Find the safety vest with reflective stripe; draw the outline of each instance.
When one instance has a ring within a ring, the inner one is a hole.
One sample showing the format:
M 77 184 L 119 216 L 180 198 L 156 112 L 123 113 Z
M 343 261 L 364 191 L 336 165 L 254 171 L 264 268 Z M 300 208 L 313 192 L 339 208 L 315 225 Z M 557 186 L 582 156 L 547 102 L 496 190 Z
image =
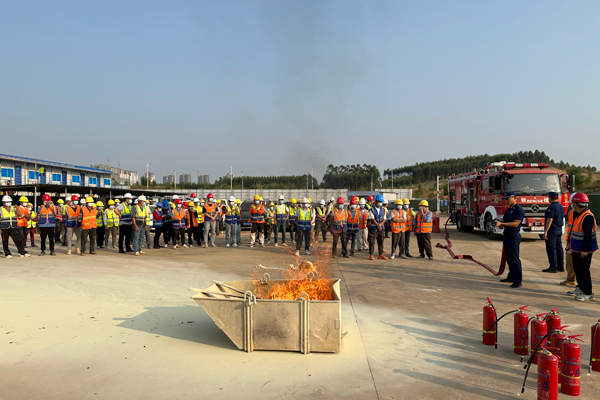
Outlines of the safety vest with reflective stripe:
M 583 252 L 584 234 L 582 225 L 584 219 L 588 217 L 593 218 L 594 222 L 594 227 L 591 236 L 591 241 L 589 250 L 585 251 L 588 253 L 592 253 L 598 250 L 597 238 L 596 237 L 597 225 L 596 220 L 592 212 L 588 208 L 574 220 L 568 235 L 569 239 L 568 247 L 574 252 L 580 253 Z
M 316 219 L 317 223 L 325 223 L 326 221 L 327 211 L 325 207 L 320 207 L 320 206 L 316 208 L 317 217 L 322 217 Z
M 374 217 L 374 221 L 375 221 L 380 224 L 383 224 L 385 220 L 386 211 L 383 207 L 379 208 L 379 210 L 375 207 L 371 207 L 369 212 L 372 212 Z M 376 224 L 375 223 L 371 223 L 370 225 L 371 229 L 378 230 L 378 228 Z
M 406 216 L 407 222 L 405 222 L 406 227 L 406 231 L 413 231 L 413 222 L 414 212 L 409 209 L 406 210 Z
M 250 211 L 251 217 L 250 219 L 252 223 L 264 223 L 264 207 L 263 205 L 257 206 L 255 204 L 251 204 Z
M 196 227 L 198 226 L 198 222 L 196 217 L 193 214 L 194 209 L 190 210 L 189 207 L 186 211 L 185 216 L 186 214 L 186 226 L 189 230 L 192 227 Z
M 121 211 L 120 223 L 124 225 L 127 224 L 132 224 L 131 209 L 126 203 L 122 203 L 123 209 L 122 213 Z
M 198 223 L 199 224 L 203 224 L 204 222 L 203 206 L 199 205 L 196 206 L 196 211 L 198 215 L 197 219 Z
M 185 210 L 182 208 L 177 209 L 177 208 L 170 212 L 171 219 L 173 228 L 176 229 L 185 228 Z
M 75 228 L 79 226 L 78 218 L 80 215 L 81 211 L 81 207 L 79 205 L 75 205 L 75 210 L 72 206 L 68 206 L 66 210 L 67 222 L 67 228 Z
M 267 225 L 274 225 L 275 223 L 276 215 L 276 211 L 269 208 L 267 208 L 266 211 L 265 221 Z
M 157 207 L 154 211 L 154 219 L 153 226 L 156 227 L 163 227 L 164 223 L 163 224 L 162 216 L 164 215 L 162 209 Z
M 146 213 L 146 226 L 150 226 L 151 218 L 151 214 L 150 209 L 148 205 L 145 205 Z
M 311 228 L 312 220 L 312 213 L 310 209 L 298 209 L 297 216 L 298 229 L 303 231 L 312 229 Z
M 83 207 L 82 210 L 82 220 L 81 224 L 82 230 L 87 230 L 95 228 L 97 228 L 96 218 L 97 214 L 96 208 L 92 208 L 91 210 L 87 207 Z
M 206 203 L 205 206 L 206 212 L 210 217 L 214 218 L 216 215 L 216 204 L 214 203 Z
M 1 210 L 0 229 L 17 228 L 18 226 L 17 219 L 14 206 L 10 206 L 8 211 L 5 206 L 1 206 Z
M 41 206 L 39 212 L 38 227 L 56 227 L 56 210 L 55 206 L 51 205 L 52 206 Z
M 232 207 L 228 204 L 226 209 L 228 213 L 228 215 L 226 215 L 225 220 L 226 224 L 233 225 L 237 224 L 238 222 L 237 218 L 238 214 L 238 210 L 236 206 Z
M 28 225 L 27 221 L 25 218 L 21 217 L 19 218 L 17 218 L 18 226 L 21 227 L 27 227 Z M 17 206 L 19 209 L 22 215 L 25 216 L 29 214 L 29 209 L 26 207 L 21 206 Z
M 332 231 L 339 232 L 345 230 L 347 218 L 347 214 L 346 210 L 335 209 L 332 211 L 333 219 Z
M 96 227 L 99 228 L 103 227 L 104 226 L 103 219 L 103 210 L 97 210 L 96 215 Z
M 368 210 L 365 208 L 359 208 L 360 215 L 359 218 L 359 229 L 366 229 L 368 220 Z
M 287 206 L 284 204 L 280 205 L 277 205 L 275 210 L 276 212 L 276 220 L 278 223 L 282 223 L 286 220 L 288 211 Z
M 295 223 L 296 221 L 296 213 L 298 210 L 298 208 L 291 206 L 290 205 L 289 212 L 289 222 L 291 223 Z
M 141 227 L 145 225 L 149 217 L 148 215 L 148 211 L 145 206 L 143 209 L 138 205 L 136 205 L 136 213 L 135 218 L 136 226 Z
M 36 212 L 32 210 L 31 211 L 31 219 L 27 221 L 27 227 L 30 228 L 36 228 L 37 224 L 36 225 L 36 221 L 32 220 L 36 217 Z
M 569 236 L 568 234 L 573 224 L 573 209 L 569 208 L 567 212 L 566 222 L 567 220 L 566 230 L 567 234 L 565 240 L 568 245 L 569 240 Z
M 119 222 L 119 218 L 115 210 L 108 209 L 106 210 L 105 211 L 107 222 L 106 227 L 109 227 L 118 226 Z
M 391 211 L 391 217 L 390 226 L 393 233 L 405 232 L 406 227 L 404 223 L 398 222 L 393 222 L 392 218 L 403 219 L 404 217 L 402 210 L 398 210 L 396 209 Z
M 351 209 L 347 211 L 347 224 L 346 231 L 349 233 L 357 233 L 360 227 L 360 222 L 362 213 L 359 209 L 355 209 L 353 210 Z
M 416 233 L 421 233 L 423 234 L 432 232 L 433 222 L 425 222 L 422 218 L 422 212 L 417 213 L 417 222 Z

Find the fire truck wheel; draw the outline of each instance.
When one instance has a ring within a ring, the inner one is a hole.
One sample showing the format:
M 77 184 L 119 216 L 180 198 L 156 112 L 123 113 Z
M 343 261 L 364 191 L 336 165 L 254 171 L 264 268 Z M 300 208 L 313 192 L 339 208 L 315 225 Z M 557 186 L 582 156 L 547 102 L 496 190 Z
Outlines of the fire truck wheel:
M 502 236 L 498 234 L 494 233 L 494 226 L 493 219 L 491 215 L 487 215 L 485 219 L 485 226 L 486 236 L 491 240 L 499 240 Z
M 457 230 L 460 232 L 471 232 L 473 231 L 473 227 L 464 225 L 465 219 L 458 211 L 456 214 L 456 218 Z

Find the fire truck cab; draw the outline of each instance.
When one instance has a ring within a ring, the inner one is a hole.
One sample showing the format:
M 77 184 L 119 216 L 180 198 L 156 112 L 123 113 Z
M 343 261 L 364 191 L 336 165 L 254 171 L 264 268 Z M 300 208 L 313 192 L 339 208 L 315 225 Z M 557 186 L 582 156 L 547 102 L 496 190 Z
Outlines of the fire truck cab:
M 524 207 L 525 217 L 522 223 L 521 233 L 536 233 L 542 236 L 545 228 L 545 212 L 549 205 L 548 193 L 552 191 L 562 193 L 561 184 L 561 178 L 556 171 L 548 170 L 548 164 L 542 163 L 514 163 L 501 161 L 488 164 L 487 168 L 478 172 L 471 172 L 449 177 L 448 181 L 449 191 L 449 212 L 459 231 L 468 232 L 476 228 L 485 230 L 487 237 L 491 239 L 500 239 L 504 229 L 495 228 L 494 219 L 501 219 L 507 207 L 503 199 L 504 192 L 511 191 L 515 192 L 517 203 Z M 569 193 L 572 189 L 568 175 L 564 175 L 567 179 L 567 186 Z

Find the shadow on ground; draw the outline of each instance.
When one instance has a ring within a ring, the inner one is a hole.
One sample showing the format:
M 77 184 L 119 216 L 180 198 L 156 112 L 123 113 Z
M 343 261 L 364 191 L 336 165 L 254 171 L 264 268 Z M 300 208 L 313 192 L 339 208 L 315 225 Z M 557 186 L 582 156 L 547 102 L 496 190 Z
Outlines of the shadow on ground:
M 142 313 L 134 317 L 120 318 L 112 318 L 116 321 L 122 321 L 117 326 L 122 328 L 131 329 L 144 332 L 155 335 L 160 335 L 226 349 L 237 349 L 224 332 L 219 329 L 212 320 L 200 307 L 188 306 L 181 307 L 152 307 L 148 308 Z

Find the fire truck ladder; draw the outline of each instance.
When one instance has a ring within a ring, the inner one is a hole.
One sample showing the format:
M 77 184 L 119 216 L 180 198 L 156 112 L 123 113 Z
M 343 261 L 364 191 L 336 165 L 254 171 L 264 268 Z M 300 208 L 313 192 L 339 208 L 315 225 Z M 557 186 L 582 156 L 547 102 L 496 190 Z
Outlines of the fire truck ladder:
M 450 255 L 454 259 L 463 259 L 470 260 L 479 265 L 483 267 L 496 276 L 501 276 L 504 272 L 506 264 L 506 260 L 504 251 L 502 248 L 502 255 L 499 270 L 497 271 L 485 264 L 475 259 L 470 255 L 457 255 L 451 250 L 452 246 L 452 243 L 449 238 L 449 233 L 447 227 L 447 225 L 451 218 L 448 218 L 445 224 L 445 238 L 447 245 L 445 246 L 439 243 L 435 246 L 439 248 L 446 249 Z

